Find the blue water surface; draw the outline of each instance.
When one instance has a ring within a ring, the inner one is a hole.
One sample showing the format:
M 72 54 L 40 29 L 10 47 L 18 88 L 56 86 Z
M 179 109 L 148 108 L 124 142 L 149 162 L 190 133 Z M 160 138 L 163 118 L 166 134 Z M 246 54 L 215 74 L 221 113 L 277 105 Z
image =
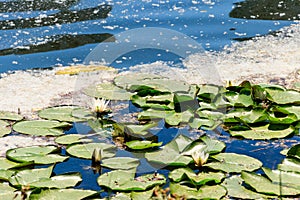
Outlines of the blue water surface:
M 205 50 L 214 51 L 221 51 L 225 45 L 229 45 L 237 39 L 267 34 L 271 31 L 277 30 L 284 26 L 289 25 L 294 22 L 288 21 L 254 20 L 229 18 L 229 12 L 233 9 L 233 4 L 239 0 L 191 0 L 187 1 L 167 0 L 131 0 L 127 1 L 119 0 L 107 0 L 103 1 L 87 0 L 82 0 L 77 4 L 69 9 L 78 10 L 86 8 L 94 7 L 100 4 L 108 4 L 112 6 L 112 10 L 106 19 L 93 20 L 67 24 L 59 24 L 52 26 L 33 28 L 9 30 L 0 30 L 0 49 L 15 48 L 46 41 L 45 37 L 61 34 L 85 34 L 108 33 L 115 35 L 124 31 L 137 28 L 150 27 L 159 27 L 177 31 L 186 35 L 192 38 L 202 45 Z M 64 66 L 72 64 L 82 63 L 87 55 L 98 45 L 96 44 L 89 44 L 75 48 L 38 53 L 21 55 L 12 55 L 0 56 L 0 73 L 12 70 L 20 70 L 35 68 L 45 68 L 55 66 Z M 161 60 L 168 62 L 177 58 L 172 55 L 164 54 L 156 50 L 145 50 L 141 52 L 134 52 L 123 56 L 111 65 L 117 68 L 127 68 L 130 66 L 143 63 L 149 63 Z M 48 15 L 59 11 L 53 10 L 51 11 L 37 11 L 13 13 L 0 13 L 0 20 L 33 17 L 41 15 Z

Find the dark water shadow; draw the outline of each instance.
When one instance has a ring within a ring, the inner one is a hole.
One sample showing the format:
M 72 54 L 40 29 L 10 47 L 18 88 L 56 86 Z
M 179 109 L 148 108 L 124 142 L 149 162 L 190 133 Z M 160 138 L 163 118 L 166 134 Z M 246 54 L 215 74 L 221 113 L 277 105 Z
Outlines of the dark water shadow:
M 247 1 L 239 2 L 234 4 L 235 6 L 231 12 L 229 14 L 230 17 L 235 18 L 253 19 L 268 20 L 299 20 L 300 18 L 300 1 L 298 0 L 245 0 Z
M 99 34 L 91 34 L 73 35 L 69 34 L 59 35 L 50 36 L 42 40 L 46 42 L 40 42 L 36 44 L 27 45 L 20 47 L 11 48 L 0 50 L 0 56 L 8 55 L 13 54 L 20 54 L 18 55 L 35 53 L 52 51 L 59 50 L 74 48 L 88 44 L 99 43 L 104 41 L 107 42 L 112 42 L 116 41 L 112 34 L 106 33 L 103 33 Z
M 27 1 L 21 0 L 13 0 L 15 1 L 10 1 L 0 2 L 0 12 L 6 13 L 9 12 L 15 12 L 34 11 L 41 11 L 52 10 L 56 9 L 63 10 L 68 8 L 78 3 L 80 1 L 78 0 L 65 0 L 61 1 L 47 0 L 25 0 Z
M 79 22 L 89 20 L 94 20 L 102 18 L 106 18 L 108 14 L 111 10 L 113 6 L 107 5 L 101 5 L 96 7 L 79 10 L 78 11 L 72 10 L 73 11 L 67 10 L 63 10 L 57 13 L 43 17 L 40 16 L 32 18 L 15 19 L 11 20 L 6 20 L 0 21 L 0 30 L 22 29 L 29 28 L 33 28 L 45 26 L 49 26 L 58 24 L 62 24 Z

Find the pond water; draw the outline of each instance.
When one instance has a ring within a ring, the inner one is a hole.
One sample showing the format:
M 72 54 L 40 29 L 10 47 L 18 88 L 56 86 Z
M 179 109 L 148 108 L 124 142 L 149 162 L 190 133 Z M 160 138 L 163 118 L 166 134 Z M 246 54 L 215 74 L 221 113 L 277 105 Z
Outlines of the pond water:
M 64 66 L 83 62 L 86 56 L 96 47 L 98 43 L 118 33 L 136 28 L 149 27 L 159 27 L 177 31 L 186 35 L 192 38 L 202 45 L 203 49 L 214 51 L 220 51 L 225 45 L 229 45 L 237 40 L 241 40 L 260 35 L 268 34 L 271 31 L 275 31 L 284 26 L 290 25 L 293 21 L 279 20 L 269 20 L 245 19 L 231 18 L 229 14 L 237 0 L 198 0 L 186 1 L 164 0 L 144 0 L 138 1 L 134 0 L 126 1 L 108 0 L 102 1 L 83 0 L 71 2 L 68 9 L 84 13 L 77 22 L 71 21 L 74 16 L 64 10 L 25 11 L 19 12 L 4 12 L 0 13 L 0 72 L 5 72 L 9 70 L 13 70 L 35 68 L 45 68 L 55 66 Z M 142 54 L 148 56 L 140 56 L 141 52 L 134 52 L 128 55 L 120 56 L 123 58 L 111 64 L 117 68 L 127 68 L 133 65 L 144 63 L 154 62 L 158 60 L 169 61 L 174 61 L 174 56 L 165 56 L 158 50 L 142 52 Z M 89 10 L 87 9 L 97 7 L 99 4 L 108 6 L 103 10 L 95 9 Z M 109 12 L 107 16 L 105 14 L 101 18 L 93 15 L 98 12 Z M 56 21 L 50 18 L 50 14 L 55 18 L 59 18 Z M 2 6 L 9 1 L 2 1 L 0 2 Z M 36 16 L 36 21 L 32 19 Z

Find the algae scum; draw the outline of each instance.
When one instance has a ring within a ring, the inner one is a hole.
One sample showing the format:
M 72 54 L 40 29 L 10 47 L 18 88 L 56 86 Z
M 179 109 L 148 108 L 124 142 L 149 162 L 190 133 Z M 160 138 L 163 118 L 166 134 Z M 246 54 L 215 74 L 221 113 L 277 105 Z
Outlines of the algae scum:
M 21 115 L 4 112 L 0 113 L 1 137 L 11 134 L 25 134 L 37 137 L 55 137 L 56 145 L 23 147 L 8 150 L 5 158 L 0 159 L 1 199 L 67 199 L 97 199 L 101 198 L 122 199 L 167 199 L 168 197 L 188 199 L 216 199 L 227 198 L 246 199 L 269 198 L 297 198 L 300 194 L 300 147 L 299 142 L 300 112 L 300 92 L 275 85 L 251 85 L 247 80 L 238 86 L 192 85 L 154 75 L 139 74 L 115 77 L 114 82 L 90 86 L 84 90 L 85 95 L 102 99 L 102 107 L 97 107 L 96 113 L 90 109 L 74 106 L 62 106 L 47 108 L 38 112 L 40 120 L 25 120 Z M 119 110 L 113 109 L 113 104 L 129 106 Z M 105 107 L 107 103 L 104 99 L 109 100 L 112 111 Z

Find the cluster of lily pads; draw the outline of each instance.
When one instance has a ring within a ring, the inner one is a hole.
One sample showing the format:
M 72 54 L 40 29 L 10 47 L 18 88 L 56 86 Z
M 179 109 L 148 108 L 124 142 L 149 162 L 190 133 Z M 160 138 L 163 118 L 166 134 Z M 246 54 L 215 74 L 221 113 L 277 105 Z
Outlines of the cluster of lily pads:
M 246 155 L 234 153 L 226 153 L 226 144 L 205 134 L 194 139 L 180 133 L 170 142 L 159 141 L 153 130 L 158 127 L 159 122 L 164 122 L 164 126 L 179 128 L 186 125 L 192 131 L 197 129 L 210 130 L 221 127 L 235 137 L 250 139 L 266 140 L 298 135 L 300 126 L 300 92 L 279 86 L 271 85 L 251 85 L 247 80 L 238 86 L 192 85 L 158 76 L 140 74 L 115 77 L 114 82 L 90 86 L 84 91 L 86 95 L 102 99 L 103 106 L 107 104 L 104 99 L 112 101 L 129 101 L 142 110 L 136 115 L 132 115 L 136 123 L 121 123 L 113 119 L 114 113 L 107 115 L 107 110 L 101 109 L 101 115 L 88 109 L 75 106 L 61 106 L 49 108 L 39 111 L 40 120 L 29 121 L 14 113 L 0 112 L 0 132 L 2 136 L 8 135 L 13 130 L 18 133 L 39 136 L 55 137 L 56 145 L 23 147 L 8 150 L 5 158 L 0 159 L 0 199 L 7 199 L 15 197 L 21 199 L 62 199 L 66 198 L 79 199 L 87 198 L 92 199 L 108 198 L 113 199 L 165 199 L 169 198 L 180 199 L 219 199 L 226 198 L 251 199 L 284 197 L 289 198 L 300 197 L 300 144 L 284 151 L 286 157 L 275 170 L 264 167 L 261 161 Z M 77 187 L 82 180 L 80 172 L 61 174 L 52 174 L 56 163 L 64 162 L 72 157 L 90 160 L 92 169 L 100 174 L 97 180 L 99 191 Z M 85 134 L 66 134 L 64 133 L 76 123 L 83 123 L 93 128 L 93 133 Z M 159 171 L 148 171 L 137 173 L 142 164 L 142 159 Z M 121 149 L 130 153 L 131 156 L 118 156 Z M 160 173 L 160 169 L 168 169 L 168 175 Z M 94 138 L 107 138 L 96 143 Z M 62 154 L 62 149 L 66 149 L 66 154 Z

